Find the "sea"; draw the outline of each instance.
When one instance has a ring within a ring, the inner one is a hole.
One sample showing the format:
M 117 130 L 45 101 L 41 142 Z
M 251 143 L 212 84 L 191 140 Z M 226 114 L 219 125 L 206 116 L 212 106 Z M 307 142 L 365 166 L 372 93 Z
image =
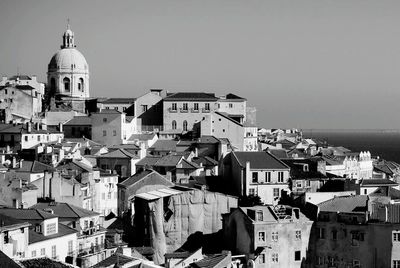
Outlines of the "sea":
M 373 157 L 379 157 L 379 158 L 400 163 L 400 130 L 343 130 L 309 129 L 303 130 L 303 138 L 313 138 L 322 141 L 326 141 L 329 145 L 345 147 L 355 152 L 366 151 L 370 151 Z

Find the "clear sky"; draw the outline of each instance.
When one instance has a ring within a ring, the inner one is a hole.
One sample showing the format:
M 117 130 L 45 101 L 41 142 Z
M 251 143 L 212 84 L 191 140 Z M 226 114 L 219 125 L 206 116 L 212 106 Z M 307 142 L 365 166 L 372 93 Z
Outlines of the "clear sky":
M 376 0 L 262 0 L 258 1 L 214 0 L 170 0 L 110 1 L 0 0 L 0 75 L 14 75 L 19 67 L 20 73 L 37 75 L 41 81 L 46 81 L 47 64 L 54 53 L 59 49 L 68 17 L 75 35 L 75 43 L 89 63 L 91 96 L 122 97 L 137 97 L 151 88 L 164 88 L 170 91 L 203 91 L 224 94 L 231 92 L 247 98 L 249 106 L 256 106 L 258 125 L 269 128 L 284 127 L 315 128 L 399 128 L 400 70 L 400 1 Z

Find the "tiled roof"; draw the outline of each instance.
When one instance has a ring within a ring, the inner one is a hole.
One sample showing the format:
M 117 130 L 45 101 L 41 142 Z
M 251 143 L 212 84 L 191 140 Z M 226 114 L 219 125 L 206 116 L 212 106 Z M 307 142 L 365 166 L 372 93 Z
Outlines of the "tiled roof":
M 182 156 L 178 155 L 167 155 L 161 158 L 156 162 L 155 166 L 161 166 L 170 167 L 175 166 L 179 163 L 182 158 Z
M 0 124 L 0 133 L 22 134 L 27 134 L 28 132 L 26 124 L 15 125 L 15 126 L 12 124 Z M 37 134 L 57 133 L 61 133 L 59 131 L 53 128 L 50 127 L 49 126 L 47 130 L 41 130 L 43 129 L 37 130 L 32 124 L 31 132 L 28 133 Z
M 236 124 L 240 126 L 244 126 L 243 125 L 239 123 L 239 122 L 235 120 L 230 117 L 229 118 L 229 114 L 224 112 L 215 112 L 215 114 L 219 115 Z
M 375 191 L 370 194 L 370 196 L 389 196 L 392 200 L 396 200 L 400 199 L 400 190 L 398 190 L 392 187 L 378 187 Z
M 239 163 L 242 167 L 246 167 L 246 162 L 250 162 L 250 168 L 253 169 L 289 169 L 289 167 L 281 161 L 276 158 L 270 154 L 266 152 L 233 152 L 233 154 L 237 159 Z
M 12 80 L 16 81 L 17 79 L 22 80 L 32 80 L 30 76 L 26 75 L 15 75 L 10 78 L 8 78 L 8 80 Z
M 78 231 L 67 226 L 63 224 L 59 223 L 58 226 L 58 233 L 50 235 L 45 236 L 32 230 L 29 231 L 29 244 L 31 244 L 44 241 L 47 240 L 56 238 L 68 235 L 75 233 L 79 232 Z
M 207 257 L 203 259 L 192 264 L 192 266 L 202 268 L 211 268 L 215 267 L 223 261 L 227 259 L 230 256 L 227 254 L 215 254 L 217 255 Z
M 2 231 L 17 229 L 22 227 L 26 227 L 30 225 L 29 222 L 25 221 L 26 220 L 21 220 L 10 217 L 6 215 L 0 214 L 0 220 L 1 224 L 0 228 L 0 232 L 4 232 Z
M 155 133 L 144 133 L 142 134 L 132 134 L 128 140 L 131 141 L 137 140 L 142 141 L 152 140 L 156 135 Z
M 2 251 L 0 251 L 0 267 L 9 268 L 21 268 L 21 266 L 19 265 L 13 260 L 9 257 Z
M 99 114 L 121 114 L 123 113 L 114 109 L 103 109 L 100 111 L 96 113 Z
M 122 149 L 118 149 L 101 155 L 97 157 L 100 158 L 125 158 L 134 159 L 138 159 L 138 156 L 135 155 L 131 153 L 126 150 Z
M 395 182 L 388 179 L 363 179 L 360 184 L 362 187 L 369 186 L 387 186 L 389 185 L 396 186 L 399 184 Z
M 38 203 L 31 207 L 40 210 L 49 209 L 53 210 L 54 214 L 55 215 L 56 215 L 60 218 L 82 218 L 99 215 L 99 213 L 81 208 L 67 203 L 51 202 L 49 203 Z
M 43 258 L 37 258 L 21 260 L 20 261 L 24 268 L 67 268 L 76 267 L 69 264 L 64 263 L 45 257 L 41 257 Z
M 177 252 L 173 252 L 164 254 L 164 257 L 169 259 L 170 258 L 180 259 L 184 259 L 188 257 L 194 253 L 187 251 L 181 251 L 183 252 L 175 251 Z
M 187 169 L 192 170 L 201 168 L 200 167 L 200 166 L 193 162 L 190 162 L 185 159 L 182 159 L 181 164 L 182 166 L 178 168 L 183 169 Z
M 287 158 L 288 156 L 288 155 L 286 151 L 287 150 L 281 149 L 267 149 L 267 151 L 279 159 Z
M 226 95 L 226 99 L 232 100 L 230 99 L 242 100 L 246 100 L 246 99 L 231 93 L 230 93 Z
M 202 165 L 207 167 L 210 166 L 217 166 L 219 162 L 207 156 L 201 156 L 199 157 L 194 157 L 192 158 L 192 162 L 197 163 L 195 164 L 200 165 L 201 162 L 202 164 Z
M 143 171 L 135 173 L 135 174 L 129 177 L 120 183 L 121 185 L 128 186 L 132 185 L 143 179 L 153 173 L 154 173 L 162 177 L 161 175 L 156 172 L 152 170 L 143 170 Z
M 157 140 L 149 149 L 149 150 L 158 151 L 162 151 L 175 152 L 176 150 L 176 144 L 179 142 L 175 140 Z
M 116 265 L 117 263 L 121 266 L 124 266 L 130 262 L 134 261 L 137 259 L 130 257 L 126 256 L 122 254 L 116 253 L 107 258 L 93 266 L 90 266 L 93 268 L 108 267 L 112 266 L 112 267 L 120 267 L 118 266 L 114 266 L 111 265 Z
M 107 99 L 102 101 L 102 103 L 107 104 L 133 104 L 135 102 L 136 98 L 109 98 Z
M 63 124 L 67 126 L 70 125 L 91 125 L 92 123 L 92 121 L 90 117 L 86 116 L 75 116 L 70 120 Z
M 26 221 L 33 220 L 44 220 L 53 218 L 57 218 L 57 216 L 48 212 L 43 211 L 43 210 L 32 207 L 33 208 L 26 209 L 6 208 L 0 208 L 0 214 L 16 219 L 21 220 L 28 220 Z
M 336 197 L 332 199 L 326 201 L 319 204 L 318 205 L 320 211 L 331 212 L 360 212 L 367 211 L 368 207 L 367 208 L 368 196 L 366 195 L 356 195 L 354 196 L 350 196 Z
M 155 165 L 160 158 L 161 160 L 161 156 L 147 156 L 145 157 L 136 163 L 136 166 L 150 166 L 150 167 Z
M 204 135 L 199 138 L 198 143 L 208 144 L 213 143 L 211 144 L 219 143 L 220 141 L 219 139 L 213 136 L 208 136 Z
M 33 161 L 24 161 L 26 160 L 22 161 L 20 165 L 22 165 L 15 171 L 23 172 L 38 173 L 42 173 L 46 171 L 56 171 L 54 170 L 56 169 L 51 166 L 35 160 Z
M 57 167 L 55 168 L 58 170 L 76 170 L 82 172 L 89 172 L 93 171 L 93 168 L 85 164 L 78 160 L 74 159 L 72 161 L 68 159 L 64 159 L 66 160 L 61 161 Z
M 216 96 L 215 98 L 215 94 L 200 92 L 180 92 L 169 95 L 165 99 L 164 97 L 164 101 L 208 101 L 215 101 L 219 99 Z
M 29 85 L 16 85 L 15 88 L 22 90 L 31 90 L 35 88 Z
M 116 145 L 113 145 L 108 147 L 108 148 L 110 151 L 118 149 L 131 150 L 136 150 L 134 151 L 140 150 L 140 147 L 134 144 L 120 144 Z

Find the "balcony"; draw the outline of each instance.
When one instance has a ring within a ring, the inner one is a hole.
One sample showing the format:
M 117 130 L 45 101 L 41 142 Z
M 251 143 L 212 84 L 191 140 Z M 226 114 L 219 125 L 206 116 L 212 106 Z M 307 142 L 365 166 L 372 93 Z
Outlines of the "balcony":
M 169 108 L 168 107 L 168 111 L 171 113 L 177 113 L 177 109 Z
M 104 244 L 97 244 L 99 245 L 94 245 L 90 247 L 86 248 L 80 248 L 78 251 L 78 257 L 82 257 L 87 255 L 94 254 L 100 252 L 105 249 Z
M 191 113 L 199 113 L 199 109 L 196 109 L 192 108 L 190 109 Z
M 180 108 L 180 112 L 183 113 L 188 113 L 188 109 Z
M 87 236 L 95 234 L 99 229 L 99 225 L 96 225 L 98 226 L 89 227 L 82 230 L 81 233 L 82 236 Z
M 210 113 L 210 109 L 202 108 L 202 113 Z

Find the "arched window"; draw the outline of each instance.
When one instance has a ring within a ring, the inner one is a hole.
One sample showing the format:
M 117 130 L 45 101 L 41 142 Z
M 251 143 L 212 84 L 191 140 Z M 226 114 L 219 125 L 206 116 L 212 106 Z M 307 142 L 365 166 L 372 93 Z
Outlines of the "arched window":
M 50 83 L 50 90 L 51 92 L 55 92 L 56 90 L 56 83 L 55 78 L 51 78 Z
M 66 77 L 63 79 L 64 89 L 65 91 L 69 92 L 70 90 L 70 79 Z
M 79 78 L 78 85 L 78 90 L 80 91 L 84 91 L 84 82 L 83 78 Z
M 177 127 L 177 123 L 174 119 L 172 122 L 172 128 L 174 131 Z
M 183 131 L 187 131 L 187 126 L 188 124 L 186 120 L 184 121 L 183 122 Z

